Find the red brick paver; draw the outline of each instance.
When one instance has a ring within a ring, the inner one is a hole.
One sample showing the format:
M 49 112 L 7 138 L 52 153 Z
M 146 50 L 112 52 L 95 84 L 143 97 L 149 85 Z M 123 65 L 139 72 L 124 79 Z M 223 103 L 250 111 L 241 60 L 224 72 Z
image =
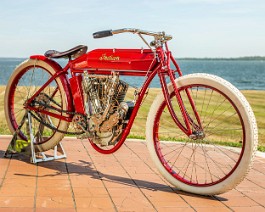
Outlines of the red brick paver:
M 244 181 L 234 189 L 224 194 L 210 197 L 195 195 L 179 191 L 168 184 L 157 171 L 150 158 L 145 142 L 133 141 L 126 141 L 122 148 L 115 153 L 110 155 L 102 155 L 98 153 L 90 146 L 89 142 L 71 138 L 66 138 L 62 141 L 67 154 L 67 159 L 40 163 L 36 165 L 29 163 L 29 158 L 21 154 L 7 158 L 2 158 L 11 137 L 4 136 L 0 136 L 0 211 L 17 211 L 21 212 L 28 211 L 36 212 L 55 211 L 71 212 L 94 211 L 251 211 L 265 211 L 265 157 L 258 155 L 255 159 L 254 164 L 252 169 Z

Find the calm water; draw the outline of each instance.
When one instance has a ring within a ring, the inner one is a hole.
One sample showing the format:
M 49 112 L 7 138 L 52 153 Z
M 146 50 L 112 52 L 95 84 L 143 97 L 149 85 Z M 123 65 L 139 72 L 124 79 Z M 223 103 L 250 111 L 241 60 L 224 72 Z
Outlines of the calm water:
M 208 73 L 217 75 L 229 81 L 233 84 L 238 88 L 244 90 L 265 90 L 265 61 L 261 60 L 245 60 L 247 61 L 239 60 L 185 60 L 179 59 L 178 62 L 182 70 L 183 74 L 196 73 Z M 0 85 L 6 85 L 7 82 L 15 67 L 25 59 L 15 58 L 0 58 Z M 128 82 L 134 86 L 138 87 L 142 84 L 144 79 L 143 77 L 131 78 L 127 77 L 123 79 Z M 159 82 L 157 78 L 156 78 L 150 87 L 159 87 Z M 60 60 L 59 64 L 64 64 L 64 62 Z

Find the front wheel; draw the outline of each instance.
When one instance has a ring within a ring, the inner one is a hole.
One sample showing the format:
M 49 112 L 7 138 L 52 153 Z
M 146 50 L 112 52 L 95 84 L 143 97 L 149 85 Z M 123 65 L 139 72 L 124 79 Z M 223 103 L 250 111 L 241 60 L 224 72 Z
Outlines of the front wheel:
M 147 119 L 146 132 L 147 144 L 153 160 L 161 174 L 172 184 L 181 190 L 193 193 L 205 195 L 211 195 L 223 193 L 233 188 L 243 180 L 251 165 L 258 141 L 256 121 L 252 110 L 249 104 L 243 95 L 233 85 L 221 78 L 216 76 L 205 74 L 192 74 L 176 79 L 176 83 L 185 106 L 186 112 L 193 126 L 201 126 L 203 132 L 203 136 L 190 138 L 179 129 L 171 117 L 166 104 L 163 94 L 157 96 L 152 105 Z M 168 85 L 170 95 L 173 108 L 179 120 L 183 119 L 176 99 L 173 93 L 173 89 L 172 85 Z M 200 124 L 196 120 L 195 114 L 187 96 L 187 89 L 191 95 L 197 112 L 199 116 Z M 192 132 L 197 132 L 195 127 Z

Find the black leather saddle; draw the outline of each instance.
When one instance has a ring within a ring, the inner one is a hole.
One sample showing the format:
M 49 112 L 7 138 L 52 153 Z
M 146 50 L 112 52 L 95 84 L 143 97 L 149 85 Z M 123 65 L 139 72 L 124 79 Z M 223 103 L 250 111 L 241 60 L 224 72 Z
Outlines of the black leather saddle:
M 54 50 L 50 50 L 46 51 L 44 55 L 49 58 L 63 58 L 74 59 L 86 53 L 87 51 L 87 46 L 83 45 L 79 45 L 75 47 L 66 51 L 62 52 L 61 52 Z

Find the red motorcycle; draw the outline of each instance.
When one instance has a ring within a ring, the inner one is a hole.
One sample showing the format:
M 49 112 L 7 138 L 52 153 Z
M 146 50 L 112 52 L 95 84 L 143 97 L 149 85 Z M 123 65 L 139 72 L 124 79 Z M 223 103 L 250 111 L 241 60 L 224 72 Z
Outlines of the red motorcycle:
M 159 171 L 168 181 L 181 190 L 199 194 L 208 195 L 218 194 L 231 189 L 241 182 L 249 169 L 257 146 L 258 136 L 255 118 L 250 105 L 238 89 L 220 77 L 200 73 L 183 76 L 179 67 L 168 47 L 168 41 L 173 38 L 163 32 L 152 32 L 135 29 L 122 29 L 101 31 L 93 34 L 94 38 L 100 38 L 126 32 L 134 33 L 140 37 L 149 48 L 143 49 L 97 49 L 87 52 L 87 47 L 82 45 L 64 52 L 49 50 L 43 55 L 34 55 L 22 63 L 16 68 L 7 85 L 5 97 L 5 113 L 9 128 L 13 132 L 17 131 L 19 137 L 23 140 L 29 140 L 26 127 L 18 128 L 26 109 L 31 114 L 35 150 L 41 152 L 51 149 L 59 143 L 66 134 L 78 135 L 89 140 L 94 149 L 103 154 L 113 153 L 121 147 L 128 135 L 151 82 L 156 75 L 160 78 L 161 90 L 151 105 L 146 124 L 146 142 L 152 158 Z M 128 99 L 126 95 L 130 84 L 120 79 L 120 76 L 145 77 L 142 87 L 135 90 L 133 99 Z M 69 62 L 63 68 L 52 59 L 67 58 Z M 145 39 L 150 36 L 154 39 L 150 43 Z

